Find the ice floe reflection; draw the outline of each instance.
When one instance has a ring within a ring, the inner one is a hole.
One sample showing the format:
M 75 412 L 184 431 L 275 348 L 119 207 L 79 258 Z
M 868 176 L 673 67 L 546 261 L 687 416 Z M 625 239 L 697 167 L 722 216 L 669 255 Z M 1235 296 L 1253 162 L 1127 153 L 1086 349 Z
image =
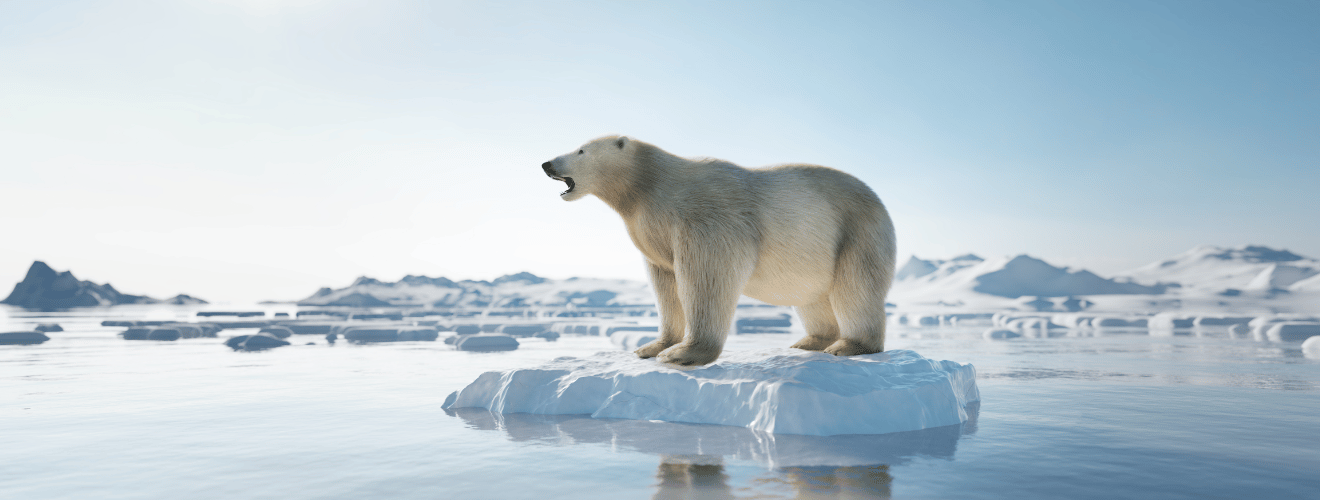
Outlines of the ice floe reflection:
M 502 431 L 509 440 L 516 442 L 538 441 L 558 445 L 583 444 L 607 444 L 617 451 L 633 451 L 662 456 L 699 456 L 752 461 L 770 468 L 812 466 L 838 467 L 904 463 L 911 457 L 920 456 L 952 459 L 961 436 L 975 433 L 979 402 L 968 405 L 969 420 L 962 424 L 905 432 L 876 435 L 813 436 L 763 433 L 740 427 L 638 420 L 596 419 L 586 415 L 544 415 L 513 413 L 502 414 L 479 408 L 446 409 L 447 414 L 459 418 L 471 428 L 489 431 Z

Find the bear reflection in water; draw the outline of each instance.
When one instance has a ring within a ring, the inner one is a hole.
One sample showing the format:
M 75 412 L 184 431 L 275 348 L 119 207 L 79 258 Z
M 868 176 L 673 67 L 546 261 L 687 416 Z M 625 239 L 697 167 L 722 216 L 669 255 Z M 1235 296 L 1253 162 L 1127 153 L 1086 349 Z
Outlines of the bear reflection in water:
M 652 498 L 656 500 L 705 499 L 732 499 L 736 498 L 728 483 L 729 476 L 725 473 L 721 457 L 705 455 L 690 455 L 668 456 L 662 457 L 657 473 L 657 491 Z
M 754 479 L 757 489 L 777 490 L 792 494 L 795 499 L 866 499 L 891 498 L 891 478 L 888 464 L 868 466 L 826 467 L 781 467 L 775 473 L 775 477 Z M 718 456 L 690 455 L 686 456 L 663 456 L 657 472 L 657 490 L 651 499 L 656 500 L 706 499 L 721 500 L 737 498 L 728 482 L 728 477 Z
M 481 408 L 446 409 L 447 414 L 458 417 L 472 429 L 502 431 L 511 441 L 570 446 L 588 443 L 610 444 L 614 448 L 659 455 L 655 498 L 735 498 L 724 465 L 725 460 L 750 460 L 772 468 L 769 474 L 752 480 L 754 490 L 784 490 L 800 498 L 888 498 L 892 481 L 890 466 L 905 463 L 917 456 L 953 459 L 959 438 L 975 433 L 979 403 L 969 404 L 967 423 L 908 432 L 877 435 L 814 436 L 763 433 L 740 427 L 633 420 L 594 419 L 587 415 L 497 414 Z M 690 453 L 701 449 L 699 456 Z

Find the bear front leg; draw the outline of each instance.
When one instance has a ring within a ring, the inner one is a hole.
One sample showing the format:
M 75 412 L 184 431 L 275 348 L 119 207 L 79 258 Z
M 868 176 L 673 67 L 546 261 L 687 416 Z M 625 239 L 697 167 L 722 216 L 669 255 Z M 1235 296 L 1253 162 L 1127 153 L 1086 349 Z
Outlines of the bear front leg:
M 680 299 L 687 324 L 687 334 L 683 341 L 661 352 L 657 358 L 662 362 L 686 366 L 707 364 L 716 360 L 721 353 L 732 321 L 738 298 L 753 270 L 755 254 L 748 249 L 740 248 L 728 240 L 689 238 L 677 254 L 675 260 L 675 273 Z
M 657 356 L 660 352 L 683 341 L 685 325 L 684 315 L 679 297 L 676 278 L 673 271 L 648 262 L 648 268 L 652 285 L 655 292 L 661 321 L 659 338 L 633 351 L 641 358 L 649 358 Z

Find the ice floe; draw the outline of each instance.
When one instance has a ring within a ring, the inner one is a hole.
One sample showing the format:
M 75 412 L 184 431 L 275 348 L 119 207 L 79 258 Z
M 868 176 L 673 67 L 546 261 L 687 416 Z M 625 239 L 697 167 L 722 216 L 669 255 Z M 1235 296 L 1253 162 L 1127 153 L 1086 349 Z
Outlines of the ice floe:
M 1320 336 L 1320 323 L 1310 322 L 1280 322 L 1272 325 L 1266 332 L 1266 338 L 1271 341 L 1275 342 L 1304 341 L 1315 336 Z
M 618 331 L 610 335 L 610 339 L 613 344 L 623 350 L 628 351 L 632 351 L 659 338 L 658 332 L 654 331 L 642 331 L 627 330 L 623 331 Z
M 467 335 L 457 337 L 453 345 L 456 349 L 466 351 L 496 351 L 515 350 L 520 346 L 519 342 L 511 336 L 504 334 L 484 334 Z
M 1320 359 L 1320 336 L 1311 336 L 1302 345 L 1302 350 L 1305 356 L 1309 358 L 1315 358 Z
M 635 419 L 728 425 L 764 432 L 826 436 L 848 434 L 883 434 L 959 424 L 967 421 L 967 404 L 980 400 L 973 366 L 929 359 L 907 349 L 862 356 L 838 357 L 822 353 L 779 348 L 725 353 L 715 364 L 685 371 L 625 352 L 602 352 L 586 358 L 563 357 L 536 368 L 487 373 L 446 399 L 445 409 L 484 408 L 499 413 L 588 414 L 595 418 Z

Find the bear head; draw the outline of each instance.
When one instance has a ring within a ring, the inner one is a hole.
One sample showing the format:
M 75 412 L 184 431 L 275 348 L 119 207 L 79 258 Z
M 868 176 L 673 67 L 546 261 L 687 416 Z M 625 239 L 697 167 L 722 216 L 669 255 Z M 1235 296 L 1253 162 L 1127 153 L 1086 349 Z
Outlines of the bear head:
M 617 179 L 618 169 L 629 161 L 631 140 L 623 136 L 607 136 L 590 141 L 574 151 L 542 164 L 543 170 L 549 177 L 566 183 L 569 188 L 560 194 L 561 198 L 567 201 L 573 201 L 603 189 L 608 189 L 607 183 Z

